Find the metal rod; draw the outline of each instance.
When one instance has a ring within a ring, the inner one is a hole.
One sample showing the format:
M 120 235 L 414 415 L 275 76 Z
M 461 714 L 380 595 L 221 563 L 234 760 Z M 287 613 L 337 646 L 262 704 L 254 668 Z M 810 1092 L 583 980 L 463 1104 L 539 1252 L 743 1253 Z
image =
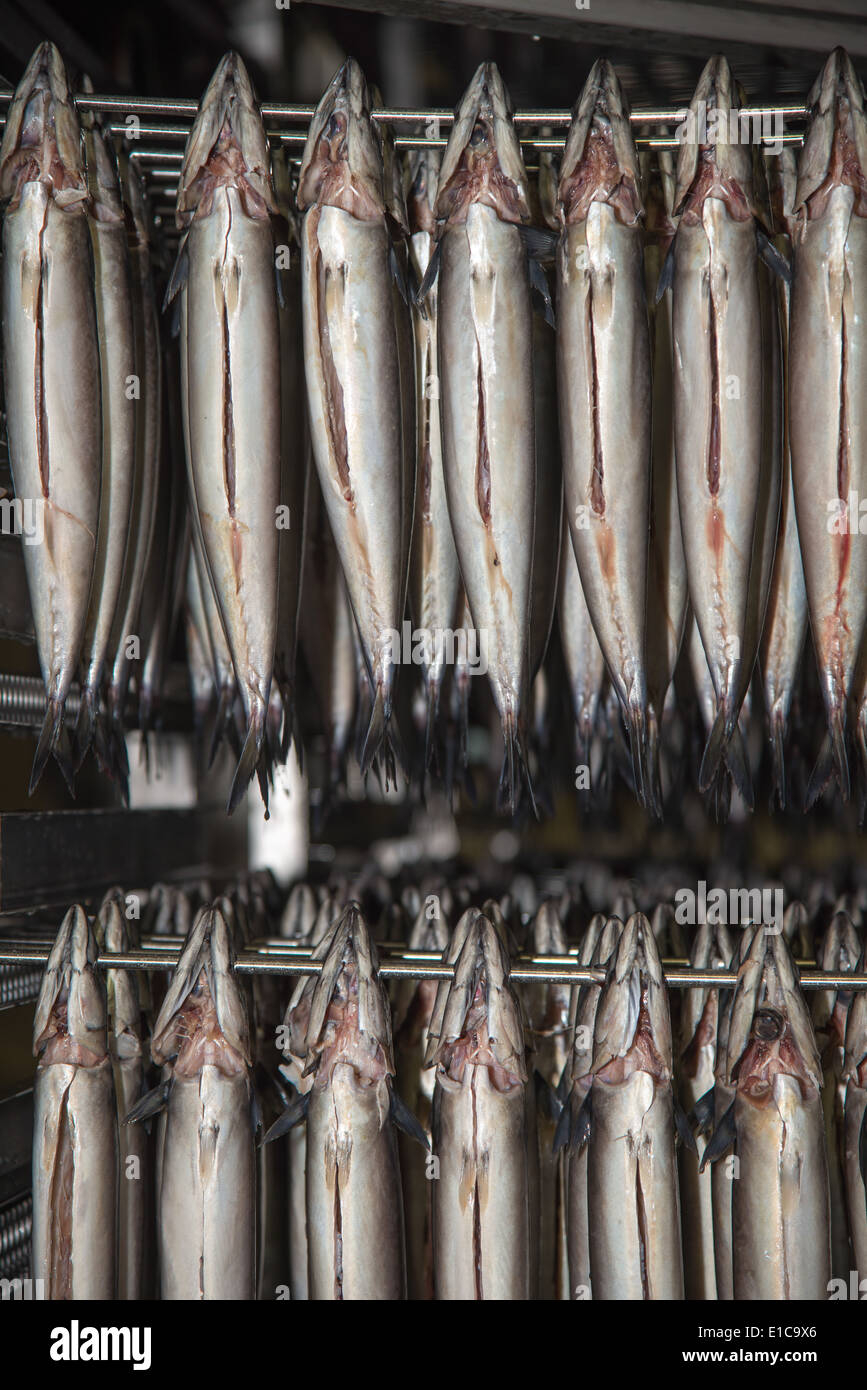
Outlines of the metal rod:
M 195 118 L 200 103 L 194 98 L 148 98 L 97 93 L 92 94 L 76 93 L 74 100 L 79 110 L 142 116 L 156 115 Z M 447 109 L 391 108 L 375 108 L 370 115 L 379 122 L 400 123 L 453 124 L 455 111 Z M 263 119 L 310 122 L 316 106 L 307 104 L 264 103 L 259 107 Z M 559 108 L 544 110 L 518 110 L 512 117 L 517 125 L 570 124 L 572 111 Z M 634 124 L 670 124 L 684 119 L 688 106 L 632 111 L 629 120 Z M 780 115 L 785 119 L 804 120 L 810 111 L 803 105 L 744 107 L 739 114 L 748 119 Z M 8 104 L 15 93 L 3 90 L 0 94 L 0 105 Z
M 510 978 L 517 983 L 603 984 L 606 977 L 605 969 L 584 967 L 564 962 L 558 965 L 518 959 L 511 968 Z M 242 975 L 313 975 L 321 972 L 322 962 L 288 954 L 283 957 L 253 949 L 241 952 L 236 958 L 235 971 Z M 383 979 L 451 979 L 455 973 L 452 965 L 425 958 L 428 953 L 409 953 L 405 959 L 383 959 L 378 972 Z M 97 963 L 100 967 L 143 971 L 152 970 L 171 970 L 176 962 L 175 952 L 167 950 L 157 958 L 152 951 L 131 951 L 117 954 L 100 953 Z M 675 988 L 735 987 L 737 972 L 699 970 L 674 966 L 664 969 L 666 985 Z M 803 989 L 828 989 L 854 991 L 867 990 L 867 974 L 807 970 L 800 976 Z M 45 964 L 49 954 L 48 946 L 4 943 L 0 950 L 0 964 Z

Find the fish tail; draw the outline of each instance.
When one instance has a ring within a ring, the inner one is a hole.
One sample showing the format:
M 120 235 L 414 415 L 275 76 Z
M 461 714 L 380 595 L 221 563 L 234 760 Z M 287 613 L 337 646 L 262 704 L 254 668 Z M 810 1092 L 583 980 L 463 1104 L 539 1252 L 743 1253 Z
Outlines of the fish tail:
M 81 692 L 78 715 L 75 728 L 75 769 L 76 773 L 80 770 L 93 743 L 98 713 L 98 698 L 97 693 L 89 683 Z
M 63 723 L 64 715 L 64 701 L 50 695 L 47 702 L 47 707 L 35 754 L 28 791 L 28 795 L 32 796 L 42 776 L 49 758 L 57 743 Z
M 252 709 L 248 721 L 246 735 L 234 776 L 227 806 L 227 813 L 232 814 L 242 799 L 256 771 L 266 730 L 267 706 L 257 702 Z
M 724 760 L 739 793 L 748 809 L 752 811 L 754 807 L 754 796 L 750 771 L 745 745 L 740 727 L 736 724 L 724 751 Z
M 776 805 L 783 811 L 786 807 L 787 792 L 784 753 L 784 744 L 786 729 L 785 719 L 781 711 L 776 710 L 771 713 L 770 724 L 771 774 L 772 778 L 771 801 L 771 810 Z
M 522 788 L 526 786 L 534 816 L 538 819 L 539 813 L 533 789 L 529 768 L 524 731 L 520 727 L 511 711 L 503 717 L 502 728 L 504 743 L 504 759 L 498 787 L 497 808 L 500 813 L 516 814 Z
M 723 700 L 718 709 L 706 743 L 699 772 L 699 789 L 703 792 L 709 791 L 714 783 L 720 771 L 727 742 L 728 706 Z
M 378 682 L 367 729 L 359 759 L 362 775 L 367 775 L 375 761 L 383 762 L 386 788 L 397 785 L 397 769 L 407 776 L 407 761 L 400 734 L 392 720 L 392 700 L 391 689 Z
M 75 800 L 75 761 L 72 744 L 68 730 L 63 722 L 61 722 L 52 752 L 56 762 L 62 774 L 71 797 Z
M 634 790 L 641 805 L 657 818 L 661 818 L 661 803 L 655 799 L 649 740 L 650 735 L 648 713 L 646 706 L 630 705 L 625 713 L 628 731 L 630 757 Z
M 806 796 L 805 809 L 810 809 L 820 798 L 834 775 L 836 775 L 842 798 L 848 800 L 850 796 L 850 784 L 844 725 L 841 717 L 837 715 L 831 720 L 818 757 L 810 777 Z

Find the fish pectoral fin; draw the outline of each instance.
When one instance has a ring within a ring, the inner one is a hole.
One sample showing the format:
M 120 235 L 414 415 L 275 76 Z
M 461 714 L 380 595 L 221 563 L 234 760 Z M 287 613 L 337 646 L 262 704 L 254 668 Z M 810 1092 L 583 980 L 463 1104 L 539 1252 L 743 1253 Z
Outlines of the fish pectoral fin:
M 426 1150 L 430 1150 L 430 1144 L 427 1134 L 417 1118 L 396 1090 L 392 1088 L 390 1099 L 390 1118 L 393 1124 L 410 1138 L 421 1144 Z
M 556 1091 L 538 1070 L 534 1070 L 533 1075 L 536 1103 L 539 1113 L 550 1121 L 555 1122 L 559 1121 L 563 1106 Z
M 541 300 L 542 310 L 545 321 L 551 328 L 555 329 L 555 318 L 548 280 L 542 267 L 538 261 L 531 259 L 529 263 L 530 269 L 530 280 L 531 288 Z
M 426 298 L 435 283 L 439 270 L 441 259 L 441 243 L 438 243 L 429 261 L 420 285 L 415 294 L 415 302 L 420 305 Z
M 165 1108 L 168 1102 L 173 1079 L 169 1078 L 142 1096 L 125 1117 L 123 1123 L 127 1125 L 144 1121 L 151 1119 Z
M 698 1171 L 703 1172 L 707 1164 L 715 1162 L 735 1145 L 737 1136 L 734 1115 L 734 1100 L 722 1117 L 706 1147 Z
M 676 1136 L 684 1147 L 688 1149 L 698 1157 L 698 1150 L 696 1140 L 685 1111 L 679 1102 L 675 1097 L 674 1102 L 674 1116 Z
M 674 251 L 676 239 L 676 235 L 670 245 L 661 270 L 655 294 L 655 303 L 658 304 L 666 291 L 672 288 L 674 273 Z
M 161 309 L 165 312 L 186 285 L 189 271 L 189 259 L 187 249 L 187 236 L 185 235 L 181 241 L 177 257 L 174 264 Z
M 760 258 L 773 273 L 778 276 L 789 286 L 792 281 L 792 269 L 788 259 L 761 229 L 757 228 L 757 244 Z
M 310 1092 L 298 1095 L 294 1099 L 269 1129 L 260 1142 L 259 1148 L 283 1136 L 298 1124 L 306 1120 L 310 1099 Z
M 519 231 L 530 261 L 533 262 L 554 261 L 559 240 L 558 234 L 552 230 L 542 228 L 526 226 L 520 226 Z
M 395 249 L 393 241 L 389 249 L 389 266 L 392 277 L 405 304 L 409 307 L 410 297 L 406 279 Z
M 713 1125 L 714 1103 L 714 1088 L 712 1085 L 703 1095 L 699 1097 L 688 1117 L 688 1123 L 694 1131 L 703 1136 L 710 1134 Z

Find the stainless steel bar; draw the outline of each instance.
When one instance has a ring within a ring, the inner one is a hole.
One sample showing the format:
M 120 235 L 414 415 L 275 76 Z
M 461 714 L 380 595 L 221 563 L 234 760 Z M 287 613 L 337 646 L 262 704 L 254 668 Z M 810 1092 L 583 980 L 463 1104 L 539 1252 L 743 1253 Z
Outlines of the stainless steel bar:
M 194 118 L 199 102 L 194 98 L 147 98 L 109 94 L 79 94 L 74 97 L 78 109 L 141 116 L 159 115 Z M 453 124 L 454 111 L 446 109 L 419 109 L 377 108 L 371 114 L 376 120 L 393 123 Z M 313 105 L 301 104 L 263 103 L 260 108 L 264 120 L 310 121 L 315 109 Z M 572 111 L 561 109 L 515 111 L 513 120 L 519 125 L 570 124 Z M 630 116 L 631 123 L 669 124 L 683 119 L 687 108 L 683 106 L 633 111 Z M 809 110 L 802 105 L 785 106 L 759 106 L 742 108 L 741 115 L 746 118 L 780 114 L 785 119 L 806 119 Z M 0 92 L 0 105 L 7 104 L 13 95 L 11 91 Z
M 518 960 L 512 967 L 511 978 L 517 983 L 546 982 L 571 984 L 604 983 L 606 971 L 564 964 L 558 966 Z M 323 963 L 304 957 L 287 955 L 281 959 L 275 955 L 246 949 L 238 955 L 235 968 L 239 974 L 313 975 L 320 972 Z M 447 979 L 453 976 L 453 966 L 427 959 L 386 959 L 380 964 L 382 978 Z M 152 951 L 133 951 L 115 954 L 100 953 L 98 964 L 104 968 L 139 970 L 171 970 L 176 954 L 167 950 L 157 958 Z M 733 988 L 738 978 L 735 972 L 702 971 L 679 967 L 664 969 L 665 982 L 672 988 L 709 987 Z M 837 989 L 852 991 L 867 989 L 867 974 L 852 974 L 807 970 L 800 975 L 803 989 Z M 49 947 L 41 945 L 3 943 L 0 947 L 0 964 L 45 964 L 49 954 Z

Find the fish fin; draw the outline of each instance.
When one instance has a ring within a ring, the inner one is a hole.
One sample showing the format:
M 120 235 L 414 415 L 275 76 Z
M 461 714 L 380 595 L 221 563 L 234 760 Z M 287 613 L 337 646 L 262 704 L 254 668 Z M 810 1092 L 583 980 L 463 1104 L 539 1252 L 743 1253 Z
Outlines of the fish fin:
M 362 774 L 366 776 L 377 758 L 383 758 L 386 787 L 397 784 L 396 771 L 398 766 L 406 774 L 406 758 L 398 730 L 391 722 L 392 716 L 391 696 L 387 696 L 379 685 L 372 708 L 368 727 L 358 759 Z
M 670 245 L 661 269 L 656 289 L 654 302 L 658 304 L 667 290 L 671 289 L 673 282 L 675 259 L 674 261 L 675 236 Z
M 713 1085 L 696 1101 L 688 1118 L 688 1123 L 699 1135 L 706 1136 L 711 1132 L 713 1123 L 715 1091 Z
M 389 264 L 392 277 L 396 284 L 401 297 L 405 304 L 409 307 L 410 297 L 406 279 L 393 242 L 391 242 L 389 250 Z
M 731 1149 L 736 1141 L 736 1129 L 734 1115 L 735 1104 L 734 1100 L 722 1117 L 705 1148 L 698 1171 L 703 1172 L 707 1164 L 715 1162 Z
M 392 1086 L 390 1098 L 390 1118 L 393 1124 L 410 1138 L 421 1144 L 426 1150 L 430 1150 L 430 1144 L 427 1134 L 418 1119 L 396 1090 Z
M 592 1088 L 588 1091 L 576 1117 L 571 1136 L 571 1147 L 579 1150 L 590 1141 L 592 1130 L 592 1094 Z
M 551 1121 L 559 1121 L 563 1106 L 557 1095 L 556 1091 L 538 1070 L 534 1070 L 533 1076 L 537 1109 L 546 1118 Z
M 699 791 L 706 792 L 710 790 L 720 771 L 726 744 L 726 727 L 728 718 L 727 707 L 723 702 L 718 709 L 705 746 L 699 773 Z
M 187 234 L 185 234 L 180 243 L 179 250 L 171 273 L 163 302 L 162 309 L 164 313 L 186 285 L 189 269 L 189 259 L 187 249 Z
M 416 304 L 421 304 L 426 298 L 433 286 L 439 272 L 442 252 L 440 243 L 438 242 L 426 268 L 425 273 L 415 295 Z
M 675 1096 L 673 1104 L 674 1108 L 674 1118 L 676 1135 L 682 1146 L 694 1153 L 698 1158 L 698 1150 L 696 1140 L 686 1114 L 681 1104 Z
M 63 722 L 58 731 L 57 738 L 53 750 L 53 755 L 63 777 L 71 797 L 75 800 L 75 761 L 68 729 Z
M 792 268 L 788 259 L 761 229 L 757 227 L 757 244 L 760 258 L 771 271 L 782 279 L 787 285 L 791 285 L 792 279 Z
M 513 816 L 517 811 L 522 787 L 526 786 L 534 816 L 538 819 L 539 815 L 530 775 L 523 732 L 517 726 L 512 716 L 507 716 L 503 722 L 504 758 L 497 793 L 497 809 L 502 813 L 507 812 Z
M 555 319 L 553 307 L 548 281 L 541 264 L 536 260 L 529 260 L 531 290 L 535 292 L 541 301 L 543 317 L 548 325 L 553 329 L 555 328 Z
M 805 809 L 809 809 L 819 800 L 835 773 L 844 800 L 849 800 L 850 788 L 848 764 L 842 720 L 836 719 L 834 723 L 836 727 L 829 723 L 829 729 L 810 777 L 806 796 Z
M 64 716 L 64 705 L 54 697 L 49 697 L 47 707 L 34 758 L 28 792 L 28 796 L 32 796 L 42 776 L 49 757 L 57 743 Z
M 123 1123 L 127 1125 L 149 1120 L 162 1111 L 167 1106 L 172 1085 L 172 1077 L 162 1082 L 139 1099 L 124 1118 Z
M 75 728 L 75 772 L 80 771 L 89 750 L 93 742 L 98 710 L 96 694 L 91 687 L 86 687 L 81 694 L 78 715 Z
M 742 732 L 736 724 L 724 752 L 724 760 L 736 787 L 748 809 L 752 811 L 754 807 L 754 796 L 751 777 Z
M 771 716 L 770 727 L 771 771 L 771 785 L 770 808 L 772 812 L 776 805 L 783 811 L 786 807 L 786 777 L 784 752 L 785 722 L 781 714 L 775 713 Z
M 260 1148 L 284 1135 L 298 1124 L 306 1120 L 310 1101 L 310 1091 L 303 1094 L 298 1094 L 281 1115 L 272 1125 L 261 1140 L 259 1146 Z
M 656 809 L 653 802 L 650 776 L 646 710 L 640 707 L 630 706 L 625 712 L 629 741 L 629 747 L 633 782 L 636 796 L 643 807 L 656 814 Z
M 249 719 L 246 736 L 234 776 L 227 805 L 227 814 L 231 815 L 240 803 L 253 776 L 256 771 L 260 756 L 265 732 L 265 713 L 261 706 L 256 706 L 252 711 Z
M 559 234 L 549 229 L 530 226 L 519 226 L 519 231 L 530 261 L 537 263 L 554 259 L 559 241 Z
M 567 1098 L 561 1109 L 554 1135 L 552 1150 L 554 1154 L 571 1145 L 572 1119 L 572 1105 L 571 1098 Z

